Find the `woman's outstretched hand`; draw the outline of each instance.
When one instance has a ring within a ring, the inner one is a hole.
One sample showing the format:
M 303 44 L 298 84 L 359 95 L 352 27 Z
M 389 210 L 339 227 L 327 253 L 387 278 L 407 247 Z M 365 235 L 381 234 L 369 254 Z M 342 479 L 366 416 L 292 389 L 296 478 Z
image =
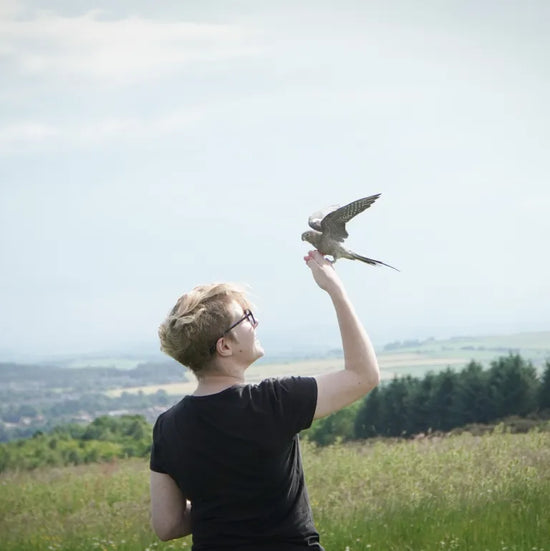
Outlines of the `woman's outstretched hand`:
M 314 279 L 320 288 L 330 293 L 336 290 L 343 290 L 343 284 L 335 270 L 332 262 L 327 259 L 317 250 L 312 250 L 304 257 L 304 261 L 311 271 Z

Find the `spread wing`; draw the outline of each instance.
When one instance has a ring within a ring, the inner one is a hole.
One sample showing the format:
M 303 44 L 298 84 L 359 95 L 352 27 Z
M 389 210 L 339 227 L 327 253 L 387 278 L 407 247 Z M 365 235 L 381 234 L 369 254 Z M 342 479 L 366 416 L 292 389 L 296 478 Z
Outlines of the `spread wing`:
M 330 213 L 334 211 L 340 207 L 340 205 L 332 205 L 327 207 L 312 214 L 308 219 L 308 223 L 311 228 L 317 231 L 322 231 L 321 223 L 324 218 Z
M 344 206 L 330 212 L 324 216 L 320 222 L 320 231 L 334 239 L 341 242 L 349 236 L 344 225 L 355 216 L 370 207 L 381 194 L 377 194 L 354 201 Z

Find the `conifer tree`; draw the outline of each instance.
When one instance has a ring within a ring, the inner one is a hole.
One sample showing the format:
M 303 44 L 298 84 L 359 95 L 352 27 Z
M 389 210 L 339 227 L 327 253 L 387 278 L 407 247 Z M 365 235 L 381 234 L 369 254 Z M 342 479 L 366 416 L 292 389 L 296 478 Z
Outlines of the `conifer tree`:
M 354 437 L 358 439 L 377 436 L 380 432 L 381 408 L 381 398 L 380 396 L 382 392 L 381 387 L 375 387 L 363 400 L 357 413 L 354 424 Z
M 491 401 L 492 416 L 490 420 L 499 419 L 511 415 L 526 415 L 536 409 L 538 384 L 535 369 L 531 363 L 525 361 L 519 354 L 511 354 L 493 361 L 489 370 L 488 377 L 489 394 Z
M 448 368 L 435 376 L 429 401 L 429 407 L 431 419 L 430 424 L 433 429 L 446 431 L 457 426 L 455 398 L 456 385 L 456 375 L 452 369 Z
M 538 392 L 538 406 L 539 410 L 550 410 L 550 360 L 546 360 L 545 368 L 542 375 L 541 382 Z
M 488 377 L 481 364 L 471 361 L 458 375 L 455 401 L 458 414 L 458 424 L 463 425 L 471 423 L 487 423 L 491 417 L 490 400 L 488 393 Z
M 408 413 L 407 409 L 408 397 L 408 388 L 411 377 L 404 378 L 394 378 L 383 390 L 380 409 L 379 434 L 390 436 L 400 436 L 405 434 L 406 430 Z
M 424 376 L 423 380 L 415 379 L 410 382 L 408 399 L 407 404 L 408 416 L 407 414 L 406 431 L 409 434 L 417 434 L 423 432 L 427 432 L 431 427 L 431 415 L 429 403 L 434 384 L 435 376 L 431 371 Z

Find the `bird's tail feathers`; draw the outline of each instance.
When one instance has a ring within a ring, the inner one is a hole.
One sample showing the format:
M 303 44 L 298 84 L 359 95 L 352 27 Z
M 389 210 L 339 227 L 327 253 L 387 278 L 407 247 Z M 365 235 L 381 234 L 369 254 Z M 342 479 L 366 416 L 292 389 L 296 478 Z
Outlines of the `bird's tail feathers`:
M 391 268 L 397 271 L 401 271 L 400 270 L 392 266 L 381 261 L 361 256 L 356 253 L 352 253 L 353 259 L 359 260 L 366 263 L 373 265 L 383 265 L 387 267 Z

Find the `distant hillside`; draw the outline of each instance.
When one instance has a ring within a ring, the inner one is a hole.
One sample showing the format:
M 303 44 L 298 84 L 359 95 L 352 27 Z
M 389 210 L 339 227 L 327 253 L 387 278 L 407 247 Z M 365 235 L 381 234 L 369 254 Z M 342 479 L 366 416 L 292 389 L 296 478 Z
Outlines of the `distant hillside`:
M 0 441 L 29 436 L 39 430 L 47 430 L 60 423 L 73 422 L 88 422 L 101 415 L 139 414 L 152 421 L 160 412 L 185 394 L 192 392 L 196 384 L 194 378 L 180 365 L 165 356 L 158 362 L 143 360 L 130 369 L 129 360 L 121 354 L 119 358 L 74 358 L 59 365 L 0 363 Z M 394 342 L 377 348 L 382 377 L 386 382 L 403 375 L 422 377 L 429 371 L 436 373 L 450 367 L 460 370 L 473 359 L 488 367 L 492 361 L 509 353 L 519 354 L 541 371 L 546 360 L 550 360 L 550 332 L 539 332 L 479 337 L 457 337 L 445 340 L 432 339 Z M 268 377 L 291 375 L 311 375 L 343 368 L 343 352 L 336 350 L 323 353 L 320 344 L 319 354 L 304 352 L 300 357 L 286 359 L 270 356 L 255 364 L 247 371 L 247 379 L 252 382 Z
M 498 357 L 510 353 L 519 354 L 525 359 L 530 361 L 539 369 L 543 367 L 545 361 L 550 359 L 550 331 L 474 337 L 470 336 L 459 336 L 444 340 L 431 339 L 421 340 L 396 341 L 385 345 L 382 350 L 378 350 L 378 355 L 381 367 L 399 374 L 419 375 L 428 370 L 436 371 L 447 366 L 461 367 L 473 359 L 486 365 Z
M 513 351 L 524 351 L 529 350 L 535 352 L 543 351 L 549 354 L 550 350 L 550 331 L 542 332 L 528 332 L 509 334 L 482 336 L 458 336 L 441 340 L 435 339 L 398 341 L 384 345 L 384 350 L 403 349 L 412 349 L 416 350 L 421 349 L 428 350 L 438 346 L 447 349 L 482 349 L 491 350 L 499 352 L 512 350 Z
M 183 367 L 175 362 L 167 360 L 161 362 L 142 363 L 132 369 L 119 369 L 112 367 L 100 367 L 70 368 L 53 365 L 36 365 L 9 363 L 0 363 L 0 442 L 20 437 L 27 437 L 38 431 L 48 430 L 61 423 L 88 422 L 101 415 L 139 414 L 150 420 L 155 419 L 158 413 L 174 402 L 163 392 L 155 392 L 148 395 L 125 393 L 124 390 L 153 383 L 162 384 L 185 381 L 186 376 Z M 120 389 L 118 397 L 108 397 L 106 392 L 113 388 Z

